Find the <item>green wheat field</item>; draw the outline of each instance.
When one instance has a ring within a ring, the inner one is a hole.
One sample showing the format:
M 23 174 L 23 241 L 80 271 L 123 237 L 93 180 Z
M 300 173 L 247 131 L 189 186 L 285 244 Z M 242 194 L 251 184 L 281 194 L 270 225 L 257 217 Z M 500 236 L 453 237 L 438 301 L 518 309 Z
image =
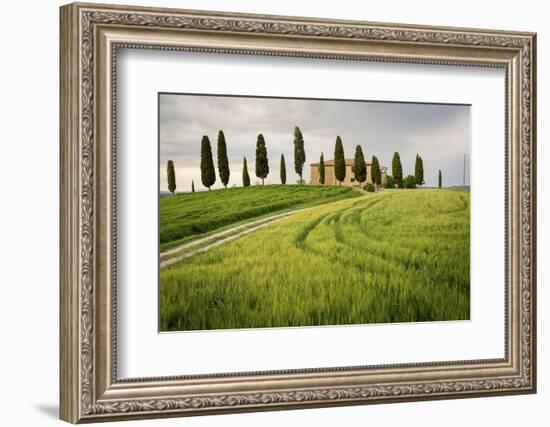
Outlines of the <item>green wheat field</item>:
M 246 220 L 287 209 L 294 209 L 337 200 L 344 198 L 356 197 L 361 194 L 349 187 L 310 185 L 270 185 L 259 186 L 231 188 L 197 193 L 181 193 L 171 196 L 162 198 L 160 204 L 160 237 L 161 251 L 189 240 L 197 235 L 209 232 Z
M 166 331 L 305 326 L 456 320 L 470 319 L 470 193 L 466 190 L 444 189 L 388 190 L 364 195 L 348 188 L 312 186 L 265 186 L 243 203 L 237 189 L 174 196 L 161 199 L 161 248 L 245 220 L 289 208 L 307 208 L 281 220 L 208 250 L 183 259 L 160 269 L 160 330 Z M 198 222 L 189 216 L 191 211 L 201 218 Z M 216 199 L 216 193 L 224 194 L 225 200 Z

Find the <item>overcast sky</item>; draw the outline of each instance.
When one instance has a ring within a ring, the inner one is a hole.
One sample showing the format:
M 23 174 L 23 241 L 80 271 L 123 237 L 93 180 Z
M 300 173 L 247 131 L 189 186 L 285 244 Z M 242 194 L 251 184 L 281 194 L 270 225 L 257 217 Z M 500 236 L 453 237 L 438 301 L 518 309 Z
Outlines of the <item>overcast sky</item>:
M 177 191 L 190 191 L 193 179 L 197 191 L 203 190 L 200 175 L 200 150 L 202 135 L 209 135 L 216 168 L 216 182 L 213 188 L 221 187 L 217 169 L 217 134 L 222 129 L 226 139 L 231 174 L 229 185 L 241 186 L 243 157 L 247 158 L 251 183 L 260 182 L 254 173 L 256 137 L 261 132 L 266 140 L 270 171 L 265 183 L 279 183 L 279 164 L 281 153 L 285 156 L 287 171 L 287 184 L 295 184 L 298 177 L 294 170 L 293 149 L 293 128 L 299 126 L 304 137 L 306 157 L 304 179 L 309 183 L 311 163 L 318 162 L 322 151 L 326 160 L 333 159 L 336 136 L 341 135 L 346 158 L 353 158 L 356 145 L 361 144 L 367 162 L 376 154 L 381 165 L 386 166 L 391 175 L 391 160 L 395 151 L 399 151 L 403 167 L 403 175 L 414 174 L 414 163 L 417 152 L 423 158 L 426 186 L 436 186 L 438 169 L 442 170 L 444 186 L 462 185 L 464 153 L 467 157 L 466 184 L 469 185 L 470 139 L 470 107 L 440 104 L 422 104 L 352 101 L 258 98 L 173 94 L 161 94 L 159 100 L 160 150 L 160 191 L 167 191 L 166 164 L 169 159 L 174 161 L 176 171 Z

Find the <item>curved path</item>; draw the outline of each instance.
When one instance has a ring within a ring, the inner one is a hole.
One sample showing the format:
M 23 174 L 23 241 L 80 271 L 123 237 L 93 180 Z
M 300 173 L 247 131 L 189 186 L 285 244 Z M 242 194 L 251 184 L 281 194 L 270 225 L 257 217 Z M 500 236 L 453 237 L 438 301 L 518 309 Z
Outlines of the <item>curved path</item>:
M 209 235 L 186 243 L 160 253 L 160 267 L 162 268 L 173 264 L 198 253 L 206 251 L 242 236 L 291 216 L 299 212 L 305 211 L 312 208 L 304 208 L 275 215 L 256 220 L 237 226 L 226 229 L 220 232 Z
M 303 212 L 311 209 L 314 207 L 309 207 L 281 213 L 255 220 L 236 226 L 225 229 L 222 231 L 199 238 L 167 250 L 160 253 L 160 268 L 166 267 L 198 253 L 204 252 L 247 234 L 289 217 L 299 212 Z M 361 189 L 355 189 L 365 195 L 373 195 Z

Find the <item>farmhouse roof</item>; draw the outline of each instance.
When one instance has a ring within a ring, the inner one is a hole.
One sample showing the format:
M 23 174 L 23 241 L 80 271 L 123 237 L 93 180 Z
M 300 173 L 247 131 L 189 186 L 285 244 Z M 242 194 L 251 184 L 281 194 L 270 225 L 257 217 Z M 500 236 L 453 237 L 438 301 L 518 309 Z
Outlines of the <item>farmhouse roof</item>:
M 345 159 L 345 165 L 348 166 L 353 166 L 354 164 L 354 159 Z M 333 159 L 331 160 L 325 160 L 324 162 L 325 166 L 334 166 L 334 161 Z M 310 166 L 319 166 L 321 162 L 317 162 L 315 163 L 311 163 Z M 380 166 L 380 169 L 384 170 L 388 168 L 384 166 Z M 369 166 L 372 164 L 370 162 L 366 162 L 366 165 Z

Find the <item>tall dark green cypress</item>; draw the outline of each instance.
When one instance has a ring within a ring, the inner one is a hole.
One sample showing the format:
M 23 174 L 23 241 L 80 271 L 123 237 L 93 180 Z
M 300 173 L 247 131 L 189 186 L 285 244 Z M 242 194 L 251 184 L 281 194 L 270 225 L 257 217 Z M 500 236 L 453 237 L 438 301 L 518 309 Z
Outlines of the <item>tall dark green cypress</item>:
M 217 159 L 218 165 L 218 169 L 220 180 L 226 189 L 229 181 L 230 173 L 227 154 L 227 150 L 225 138 L 224 134 L 222 130 L 220 130 L 218 136 Z
M 356 147 L 354 160 L 353 171 L 354 176 L 355 180 L 359 182 L 360 185 L 366 181 L 367 175 L 367 170 L 363 152 L 361 146 L 357 145 Z
M 176 189 L 176 180 L 174 166 L 172 159 L 167 162 L 167 174 L 168 188 L 171 193 L 174 194 Z
M 303 173 L 303 166 L 306 159 L 304 147 L 304 140 L 300 128 L 296 126 L 294 129 L 294 164 L 296 173 L 300 176 L 300 183 L 303 183 L 302 177 Z
M 441 170 L 439 170 L 438 177 L 438 187 L 441 188 L 442 188 L 442 174 Z
M 246 187 L 250 186 L 250 179 L 247 167 L 247 162 L 246 158 L 244 158 L 243 163 L 243 172 L 242 176 L 243 182 L 243 186 Z
M 191 188 L 193 194 L 195 191 L 194 180 L 192 182 L 192 187 Z
M 269 172 L 269 167 L 265 140 L 262 134 L 259 134 L 257 138 L 256 153 L 256 161 L 255 170 L 256 176 L 262 180 L 262 185 L 264 185 L 264 179 L 268 176 Z
M 373 155 L 372 157 L 371 166 L 371 179 L 376 188 L 381 185 L 381 172 L 379 164 L 377 157 Z
M 283 154 L 281 154 L 280 165 L 280 176 L 281 182 L 282 184 L 286 184 L 286 168 L 285 159 Z
M 325 184 L 325 168 L 324 157 L 323 153 L 321 153 L 319 167 L 319 183 L 323 185 Z
M 415 167 L 415 181 L 417 185 L 420 185 L 424 184 L 424 178 L 423 161 L 421 157 L 417 154 L 416 156 Z
M 346 169 L 344 152 L 341 138 L 337 135 L 335 147 L 334 162 L 335 177 L 341 186 L 342 181 L 344 181 L 346 174 Z
M 402 165 L 400 159 L 399 153 L 395 152 L 393 157 L 392 164 L 392 175 L 395 183 L 399 188 L 403 188 L 403 178 Z
M 216 179 L 215 173 L 214 162 L 213 164 L 211 145 L 208 136 L 204 135 L 202 139 L 201 146 L 201 162 L 200 166 L 201 170 L 201 180 L 204 186 L 210 191 L 210 187 L 214 184 Z

